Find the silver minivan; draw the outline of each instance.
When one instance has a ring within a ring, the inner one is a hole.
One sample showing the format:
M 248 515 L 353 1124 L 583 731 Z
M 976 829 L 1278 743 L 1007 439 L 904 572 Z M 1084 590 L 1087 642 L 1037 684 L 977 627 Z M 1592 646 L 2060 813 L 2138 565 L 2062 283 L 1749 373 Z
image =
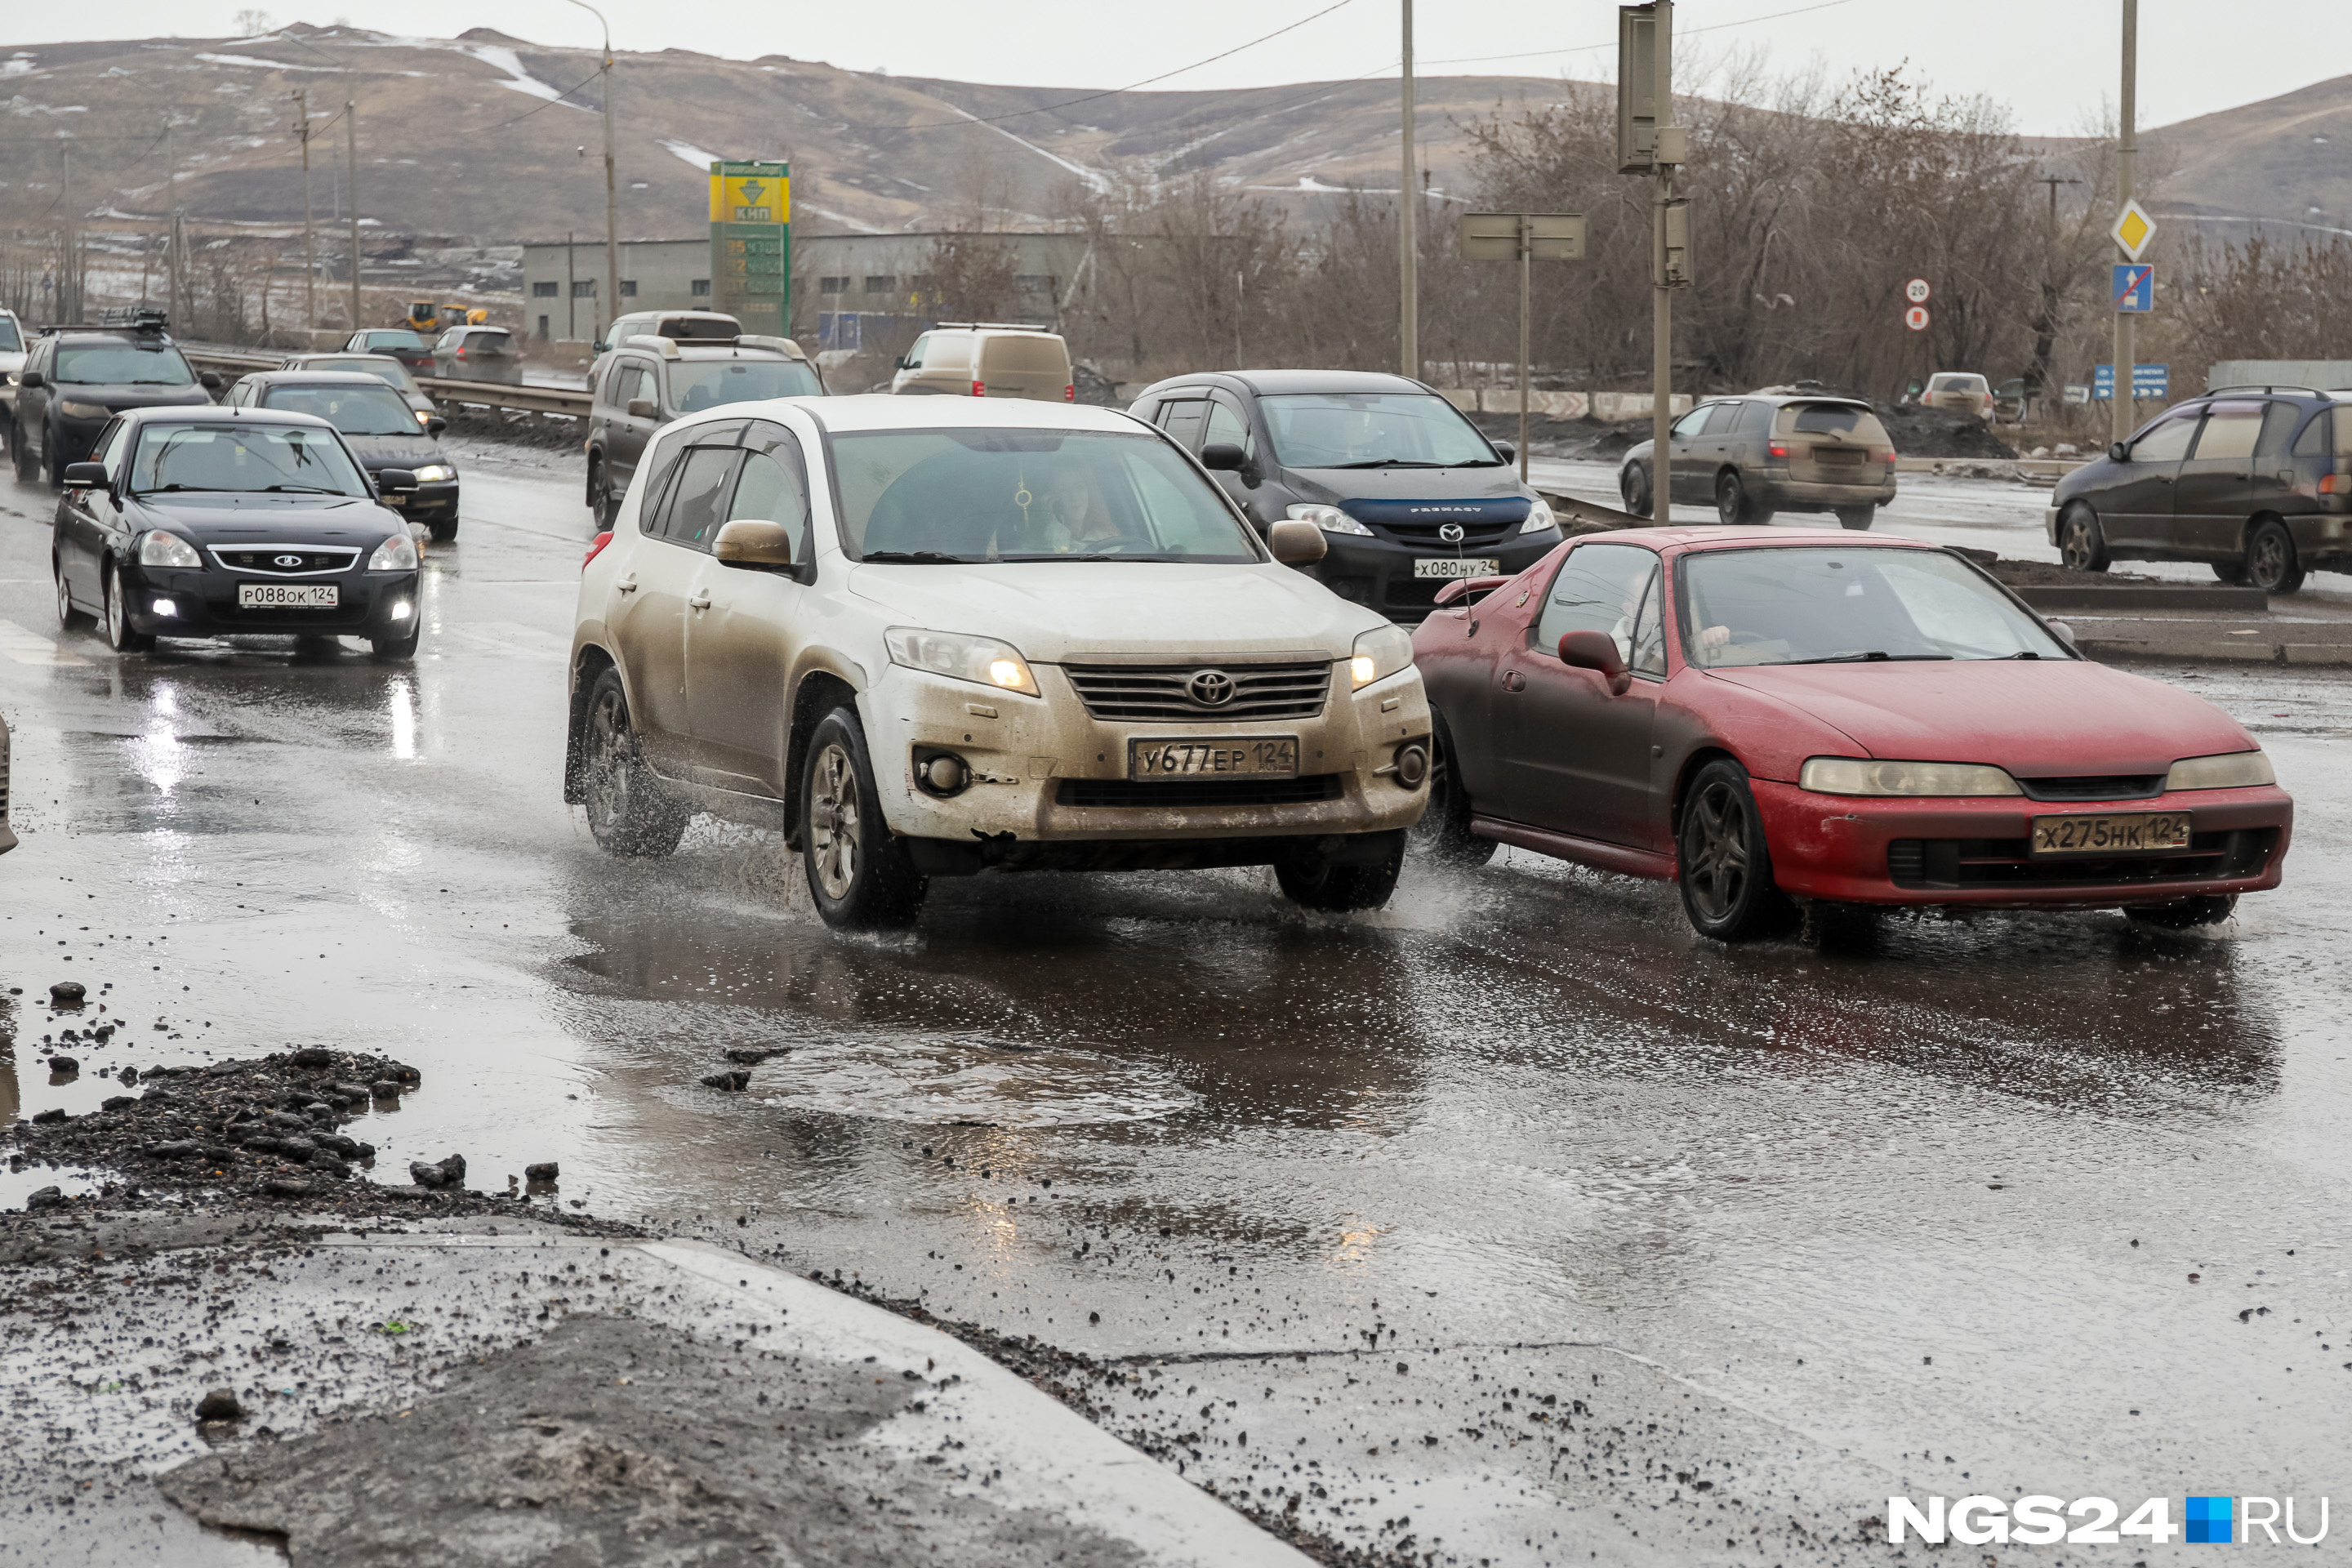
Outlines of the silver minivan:
M 889 390 L 895 395 L 1012 397 L 1051 402 L 1075 402 L 1075 384 L 1066 344 L 1060 335 L 1040 327 L 1001 323 L 944 322 L 923 332 L 898 363 Z

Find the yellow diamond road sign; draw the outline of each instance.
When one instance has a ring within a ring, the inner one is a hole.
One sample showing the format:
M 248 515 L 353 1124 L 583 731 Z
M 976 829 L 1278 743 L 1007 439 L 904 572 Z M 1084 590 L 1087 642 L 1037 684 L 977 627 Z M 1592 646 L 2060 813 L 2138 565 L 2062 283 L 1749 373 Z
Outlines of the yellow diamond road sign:
M 2126 203 L 2111 230 L 2111 236 L 2132 261 L 2138 261 L 2155 232 L 2156 224 L 2135 200 Z

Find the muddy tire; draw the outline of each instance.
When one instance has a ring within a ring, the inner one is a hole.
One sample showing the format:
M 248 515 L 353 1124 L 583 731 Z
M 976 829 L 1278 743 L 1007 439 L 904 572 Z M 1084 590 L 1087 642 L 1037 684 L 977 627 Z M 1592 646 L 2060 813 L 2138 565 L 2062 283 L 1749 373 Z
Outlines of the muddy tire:
M 149 651 L 154 645 L 153 636 L 137 632 L 129 622 L 126 604 L 115 567 L 110 561 L 101 568 L 102 612 L 100 621 L 100 635 L 110 648 L 118 653 L 136 653 Z
M 1620 489 L 1626 512 L 1645 517 L 1650 515 L 1652 490 L 1648 471 L 1638 464 L 1629 464 L 1621 471 Z
M 1717 477 L 1715 488 L 1715 500 L 1720 523 L 1727 526 L 1753 524 L 1757 520 L 1756 509 L 1739 475 L 1735 471 L 1726 469 Z
M 2233 585 L 2242 585 L 2247 582 L 2245 562 L 2242 559 L 2236 561 L 2216 562 L 2210 563 L 2210 570 L 2217 580 L 2222 584 Z
M 599 531 L 611 531 L 618 513 L 620 499 L 612 489 L 606 466 L 601 460 L 592 464 L 588 480 L 588 501 L 595 525 Z
M 1442 715 L 1433 711 L 1428 802 L 1423 816 L 1408 832 L 1409 843 L 1415 852 L 1439 864 L 1464 869 L 1487 864 L 1498 847 L 1494 840 L 1478 837 L 1471 832 L 1472 804 L 1454 767 L 1453 737 Z
M 66 580 L 59 563 L 53 560 L 53 572 L 56 608 L 60 629 L 67 632 L 76 631 L 89 625 L 92 618 L 73 605 Z
M 379 662 L 400 662 L 413 659 L 421 636 L 421 616 L 413 615 L 406 633 L 387 637 L 371 637 L 370 641 L 373 657 Z
M 596 677 L 587 702 L 582 742 L 583 785 L 591 832 L 606 853 L 633 858 L 666 856 L 673 851 L 683 836 L 690 813 L 666 791 L 643 755 L 631 722 L 625 689 L 617 670 L 608 667 Z
M 37 477 L 21 424 L 11 421 L 9 441 L 12 468 L 15 478 L 21 481 L 28 481 Z
M 866 739 L 854 710 L 843 706 L 825 715 L 810 737 L 802 782 L 800 838 L 808 887 L 822 917 L 828 925 L 845 930 L 897 929 L 912 924 L 927 893 L 928 879 L 916 870 L 904 842 L 892 835 L 884 818 Z
M 452 517 L 436 521 L 427 524 L 429 535 L 433 542 L 438 543 L 450 542 L 457 538 L 459 529 L 459 519 Z
M 2110 563 L 2106 542 L 2096 514 L 2087 505 L 2077 502 L 2068 507 L 2060 519 L 2057 542 L 2063 565 L 2076 571 L 2106 572 Z
M 1834 509 L 1834 515 L 1842 527 L 1850 531 L 1869 531 L 1874 524 L 1876 507 L 1871 506 L 1844 507 Z
M 2207 895 L 2161 906 L 2134 906 L 2124 909 L 2125 915 L 2134 921 L 2165 929 L 2181 930 L 2218 924 L 2231 917 L 2237 901 L 2237 895 Z
M 1728 943 L 1783 934 L 1797 924 L 1795 905 L 1775 886 L 1763 825 L 1743 768 L 1730 760 L 1708 763 L 1693 781 L 1677 833 L 1678 881 L 1687 918 L 1699 933 Z
M 2255 525 L 2248 536 L 2244 560 L 2245 582 L 2270 595 L 2288 595 L 2299 591 L 2306 575 L 2286 526 L 2276 519 L 2266 519 Z
M 1404 829 L 1368 837 L 1381 840 L 1380 858 L 1367 864 L 1335 864 L 1329 858 L 1311 850 L 1297 851 L 1275 865 L 1276 881 L 1285 896 L 1298 907 L 1324 912 L 1348 912 L 1381 908 L 1391 899 L 1401 871 L 1408 835 Z

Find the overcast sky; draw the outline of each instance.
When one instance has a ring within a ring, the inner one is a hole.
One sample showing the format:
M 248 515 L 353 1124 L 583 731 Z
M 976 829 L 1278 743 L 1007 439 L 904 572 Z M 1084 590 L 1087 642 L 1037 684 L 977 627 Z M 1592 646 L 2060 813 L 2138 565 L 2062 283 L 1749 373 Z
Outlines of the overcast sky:
M 675 47 L 737 58 L 780 53 L 849 68 L 996 82 L 1114 89 L 1186 66 L 1322 11 L 1332 0 L 1193 0 L 1176 5 L 1132 0 L 920 0 L 783 5 L 766 0 L 603 0 L 620 48 L 650 51 Z M 1677 31 L 1695 48 L 1769 47 L 1772 65 L 1794 70 L 1817 62 L 1836 75 L 1908 61 L 1944 92 L 1987 94 L 2009 104 L 2024 133 L 2074 134 L 2117 95 L 2121 0 L 1687 0 L 1676 7 Z M 2346 0 L 2279 0 L 2242 12 L 2205 0 L 2145 0 L 2140 8 L 2140 121 L 2156 126 L 2268 97 L 2352 70 L 2352 29 L 2345 26 Z M 1605 79 L 1613 71 L 1615 5 L 1594 0 L 1421 0 L 1416 36 L 1423 71 Z M 1344 0 L 1336 9 L 1276 38 L 1166 79 L 1164 88 L 1220 88 L 1395 73 L 1401 0 Z M 277 21 L 347 22 L 387 32 L 446 36 L 480 25 L 541 43 L 593 47 L 595 19 L 563 0 L 278 0 L 264 5 Z M 109 0 L 66 16 L 47 7 L 12 5 L 0 46 L 61 39 L 229 34 L 241 6 L 236 0 Z

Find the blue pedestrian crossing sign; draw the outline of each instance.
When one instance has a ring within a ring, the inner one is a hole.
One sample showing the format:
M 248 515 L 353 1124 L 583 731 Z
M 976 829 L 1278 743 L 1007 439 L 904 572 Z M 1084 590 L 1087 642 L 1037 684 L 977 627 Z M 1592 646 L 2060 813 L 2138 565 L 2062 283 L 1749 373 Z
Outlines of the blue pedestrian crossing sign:
M 2137 400 L 2169 401 L 2169 364 L 2136 364 L 2133 368 L 2132 395 Z M 2114 394 L 2114 377 L 2112 365 L 2101 364 L 2095 367 L 2092 400 L 2103 402 L 2110 400 Z
M 2111 292 L 2117 313 L 2147 313 L 2153 309 L 2154 264 L 2120 263 L 2113 265 Z

